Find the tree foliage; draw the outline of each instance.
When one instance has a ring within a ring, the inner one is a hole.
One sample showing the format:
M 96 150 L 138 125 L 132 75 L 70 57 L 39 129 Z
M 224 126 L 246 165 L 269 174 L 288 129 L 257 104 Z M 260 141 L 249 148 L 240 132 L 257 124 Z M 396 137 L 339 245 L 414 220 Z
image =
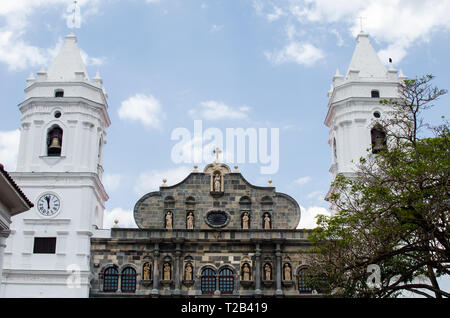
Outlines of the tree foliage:
M 437 277 L 450 274 L 450 229 L 449 225 L 450 209 L 449 189 L 450 171 L 450 137 L 448 121 L 436 128 L 425 124 L 422 118 L 422 111 L 429 109 L 436 100 L 447 92 L 431 85 L 433 76 L 429 75 L 406 81 L 399 86 L 399 99 L 381 101 L 391 111 L 387 117 L 379 122 L 387 131 L 388 147 L 375 155 L 370 153 L 359 161 L 355 178 L 347 178 L 339 174 L 332 185 L 333 192 L 328 199 L 337 211 L 332 217 L 320 216 L 312 238 L 316 245 L 309 270 L 311 275 L 310 283 L 312 287 L 345 297 L 394 297 L 405 291 L 428 297 L 448 297 L 450 294 L 442 290 L 437 281 Z M 378 288 L 374 288 L 368 268 L 372 264 L 379 266 L 381 274 Z M 425 129 L 433 134 L 422 136 Z

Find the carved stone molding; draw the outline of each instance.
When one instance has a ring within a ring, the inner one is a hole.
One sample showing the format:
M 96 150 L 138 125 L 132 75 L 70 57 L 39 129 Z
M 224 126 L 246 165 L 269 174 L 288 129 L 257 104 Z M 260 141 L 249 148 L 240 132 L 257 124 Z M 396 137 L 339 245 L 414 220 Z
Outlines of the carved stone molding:
M 275 281 L 273 280 L 263 280 L 262 282 L 265 287 L 272 287 L 275 283 Z
M 184 286 L 189 287 L 193 286 L 195 282 L 194 280 L 183 280 L 182 283 Z
M 283 280 L 282 283 L 283 286 L 288 287 L 292 287 L 294 285 L 294 281 L 292 280 Z
M 246 287 L 252 287 L 254 285 L 254 281 L 248 280 L 240 280 L 240 282 L 241 286 Z

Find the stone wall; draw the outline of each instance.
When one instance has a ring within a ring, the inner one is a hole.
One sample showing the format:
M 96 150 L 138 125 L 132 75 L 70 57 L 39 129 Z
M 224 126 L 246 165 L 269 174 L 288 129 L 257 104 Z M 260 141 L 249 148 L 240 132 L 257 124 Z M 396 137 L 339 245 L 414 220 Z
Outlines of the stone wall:
M 307 250 L 311 247 L 308 237 L 309 231 L 303 230 L 266 231 L 262 230 L 201 231 L 175 230 L 146 230 L 112 229 L 112 238 L 107 239 L 93 238 L 91 242 L 91 266 L 92 272 L 91 297 L 112 296 L 140 296 L 144 297 L 185 296 L 207 297 L 220 295 L 217 289 L 212 295 L 201 294 L 201 274 L 203 269 L 211 267 L 217 274 L 225 267 L 232 271 L 234 287 L 232 293 L 226 295 L 231 297 L 260 296 L 275 296 L 296 297 L 311 296 L 311 294 L 303 294 L 298 291 L 298 281 L 296 275 L 299 269 L 307 266 L 309 254 Z M 120 288 L 114 293 L 103 292 L 103 271 L 110 266 L 115 266 L 120 274 L 124 268 L 129 266 L 135 269 L 137 274 L 137 284 L 135 293 L 122 293 Z M 143 281 L 143 266 L 147 261 L 153 266 L 150 280 Z M 193 267 L 193 281 L 185 281 L 184 268 L 188 261 Z M 163 280 L 163 263 L 169 263 L 172 269 L 170 281 Z M 251 267 L 250 280 L 244 282 L 241 269 L 245 262 Z M 285 280 L 281 269 L 287 262 L 292 270 L 292 280 Z M 265 280 L 263 268 L 268 262 L 272 269 L 272 280 Z

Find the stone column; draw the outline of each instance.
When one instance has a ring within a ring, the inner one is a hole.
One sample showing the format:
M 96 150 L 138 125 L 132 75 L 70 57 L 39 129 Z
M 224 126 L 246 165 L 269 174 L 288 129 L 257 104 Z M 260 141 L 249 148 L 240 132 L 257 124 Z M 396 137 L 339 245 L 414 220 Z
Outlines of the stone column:
M 155 243 L 154 246 L 153 254 L 154 258 L 153 269 L 153 288 L 151 292 L 152 296 L 154 297 L 158 297 L 159 295 L 159 255 L 160 257 L 159 243 Z
M 10 233 L 10 230 L 0 230 L 0 293 L 1 295 L 2 275 L 3 263 L 3 259 L 4 251 L 6 247 L 6 240 Z
M 174 294 L 176 295 L 180 295 L 181 291 L 180 286 L 180 274 L 182 271 L 182 266 L 180 262 L 182 252 L 180 243 L 177 243 L 176 245 L 175 258 L 174 266 L 175 282 L 175 289 Z
M 280 243 L 276 243 L 276 249 L 275 253 L 276 257 L 276 293 L 275 291 L 276 296 L 282 296 L 283 294 L 281 287 L 282 279 L 281 271 L 282 267 L 281 260 L 281 245 Z
M 261 285 L 261 251 L 260 244 L 258 243 L 256 244 L 255 253 L 255 296 L 262 296 Z

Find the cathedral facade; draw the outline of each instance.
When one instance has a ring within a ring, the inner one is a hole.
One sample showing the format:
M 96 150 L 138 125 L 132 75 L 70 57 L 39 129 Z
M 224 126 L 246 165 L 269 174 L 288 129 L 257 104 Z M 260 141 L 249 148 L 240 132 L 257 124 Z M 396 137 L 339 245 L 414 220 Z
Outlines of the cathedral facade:
M 178 184 L 171 186 L 162 186 L 159 191 L 146 194 L 135 205 L 134 216 L 139 229 L 112 228 L 110 238 L 92 238 L 91 243 L 91 266 L 93 277 L 90 295 L 94 297 L 109 296 L 189 296 L 205 297 L 225 295 L 229 297 L 282 296 L 297 296 L 311 295 L 312 290 L 307 287 L 304 271 L 308 263 L 308 250 L 311 246 L 308 239 L 309 230 L 297 230 L 301 212 L 298 203 L 290 196 L 277 192 L 273 186 L 261 187 L 250 184 L 237 169 L 231 171 L 229 167 L 217 161 L 205 167 L 203 172 L 194 171 Z
M 200 172 L 197 167 L 178 184 L 169 186 L 164 183 L 158 191 L 145 194 L 135 205 L 133 213 L 138 229 L 115 228 L 101 231 L 107 194 L 102 184 L 104 147 L 106 143 L 106 130 L 110 124 L 106 92 L 99 74 L 90 79 L 85 68 L 75 35 L 67 35 L 64 46 L 48 70 L 43 69 L 27 79 L 26 98 L 19 106 L 22 116 L 17 171 L 11 175 L 35 207 L 13 217 L 4 255 L 1 297 L 309 297 L 321 294 L 308 287 L 305 271 L 310 261 L 310 230 L 297 229 L 301 215 L 299 204 L 289 195 L 277 192 L 271 184 L 262 187 L 250 184 L 235 166 L 233 170 L 217 158 Z M 380 99 L 398 98 L 398 85 L 405 77 L 391 67 L 387 70 L 371 45 L 367 34 L 359 33 L 350 66 L 345 76 L 336 71 L 331 89 L 328 93 L 329 101 L 325 124 L 329 128 L 332 163 L 330 171 L 334 178 L 337 174 L 352 175 L 355 163 L 371 146 L 373 154 L 386 144 L 386 136 L 376 120 L 388 114 L 386 106 L 380 104 Z

